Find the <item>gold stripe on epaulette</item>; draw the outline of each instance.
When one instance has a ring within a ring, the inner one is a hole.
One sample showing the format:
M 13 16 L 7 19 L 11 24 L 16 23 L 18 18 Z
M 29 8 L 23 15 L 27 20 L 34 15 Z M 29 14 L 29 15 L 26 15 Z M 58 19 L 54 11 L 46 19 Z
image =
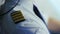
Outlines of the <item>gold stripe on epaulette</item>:
M 11 14 L 12 18 L 15 23 L 17 23 L 25 20 L 25 19 L 21 11 L 16 11 L 12 13 Z

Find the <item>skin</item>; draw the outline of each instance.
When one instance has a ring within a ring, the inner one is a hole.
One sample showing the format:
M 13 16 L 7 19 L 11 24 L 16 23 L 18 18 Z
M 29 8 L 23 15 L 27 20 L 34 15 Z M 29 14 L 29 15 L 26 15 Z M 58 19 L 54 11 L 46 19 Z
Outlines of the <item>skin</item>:
M 59 32 L 60 30 L 60 21 L 50 17 L 48 20 L 48 29 L 54 31 L 55 32 Z

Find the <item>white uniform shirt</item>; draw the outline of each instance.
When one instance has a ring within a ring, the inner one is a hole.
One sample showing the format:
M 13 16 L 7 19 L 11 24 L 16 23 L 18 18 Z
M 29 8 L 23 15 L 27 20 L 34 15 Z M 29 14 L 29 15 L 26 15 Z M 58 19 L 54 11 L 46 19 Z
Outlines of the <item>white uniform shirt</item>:
M 48 18 L 51 17 L 54 19 L 58 20 L 59 22 L 60 20 L 60 0 L 38 0 L 40 1 L 36 0 L 33 2 L 37 5 L 35 6 L 38 6 L 38 8 L 40 11 L 42 15 L 46 22 L 47 25 L 48 23 Z
M 9 13 L 5 15 L 4 14 L 4 18 L 3 22 L 5 22 L 9 24 L 13 24 L 12 23 L 14 24 L 12 18 L 11 19 L 11 14 L 13 11 L 13 10 L 16 11 L 21 10 L 21 11 L 23 15 L 26 20 L 17 24 L 16 23 L 16 27 L 18 31 L 18 33 L 16 34 L 49 34 L 48 30 L 46 26 L 40 18 L 36 16 L 33 10 L 33 5 L 34 3 L 35 5 L 34 0 L 20 0 L 20 1 L 17 6 L 11 11 L 10 12 L 10 13 Z M 10 25 L 12 27 L 15 25 Z M 12 28 L 12 30 L 13 30 L 13 29 Z
M 38 0 L 40 1 L 36 0 L 34 2 L 40 11 L 47 25 L 48 25 L 48 20 L 49 21 L 48 19 L 52 18 L 53 19 L 57 19 L 55 20 L 60 21 L 60 0 Z M 58 24 L 54 24 L 52 22 L 51 24 L 49 23 L 50 25 L 49 26 L 55 28 L 53 27 L 57 28 L 58 27 L 54 27 Z M 58 32 L 54 31 L 56 32 L 53 31 L 54 29 L 52 31 L 52 33 L 56 33 L 58 34 Z M 53 24 L 53 25 L 51 25 L 52 24 Z M 52 28 L 51 27 L 51 29 L 52 29 Z

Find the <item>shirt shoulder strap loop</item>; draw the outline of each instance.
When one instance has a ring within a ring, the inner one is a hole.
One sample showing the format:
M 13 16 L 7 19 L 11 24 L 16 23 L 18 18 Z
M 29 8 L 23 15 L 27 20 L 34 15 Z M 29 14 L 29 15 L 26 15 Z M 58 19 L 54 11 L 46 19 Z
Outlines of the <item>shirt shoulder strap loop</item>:
M 45 23 L 45 22 L 41 14 L 38 9 L 34 4 L 33 6 L 33 10 L 36 15 Z

